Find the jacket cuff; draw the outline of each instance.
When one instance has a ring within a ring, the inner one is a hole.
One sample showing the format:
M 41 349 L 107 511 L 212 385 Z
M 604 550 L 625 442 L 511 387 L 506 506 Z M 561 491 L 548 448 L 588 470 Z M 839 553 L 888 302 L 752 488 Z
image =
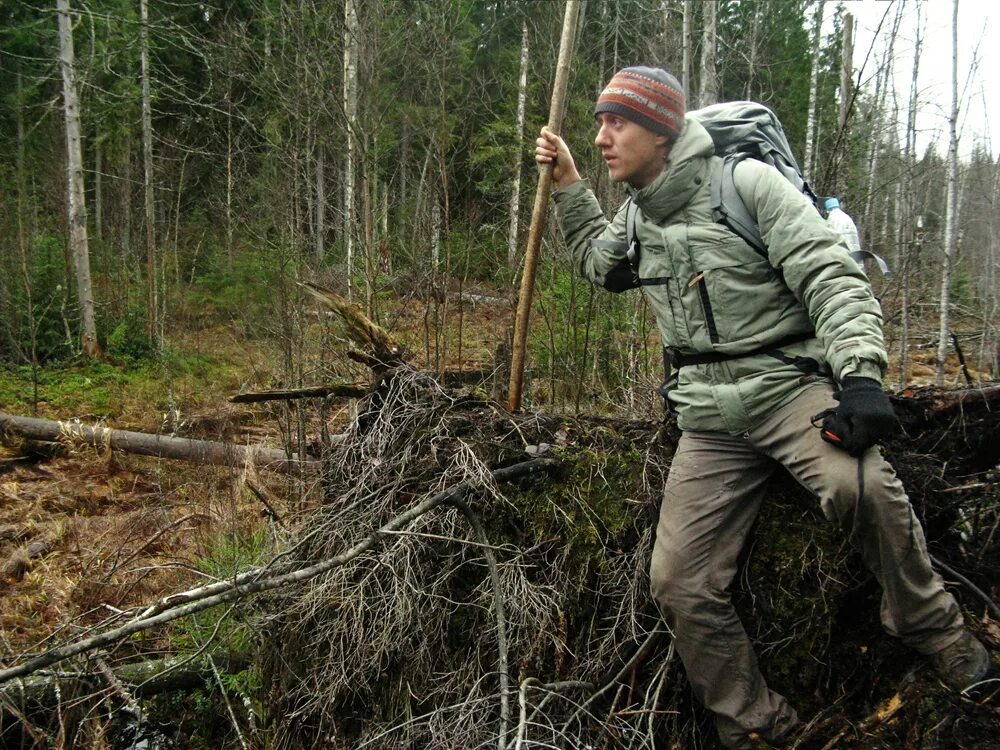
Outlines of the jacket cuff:
M 841 373 L 839 378 L 841 381 L 846 377 L 863 377 L 872 379 L 881 384 L 883 377 L 881 366 L 877 363 L 864 360 L 860 360 L 849 364 Z

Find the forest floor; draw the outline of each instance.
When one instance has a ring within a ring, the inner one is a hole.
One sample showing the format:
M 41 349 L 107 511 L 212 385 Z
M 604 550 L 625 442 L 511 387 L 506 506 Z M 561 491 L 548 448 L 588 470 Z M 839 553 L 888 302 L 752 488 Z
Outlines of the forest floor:
M 134 606 L 204 577 L 211 568 L 253 564 L 253 555 L 267 552 L 258 536 L 269 528 L 264 506 L 247 483 L 265 494 L 274 511 L 290 525 L 294 514 L 307 512 L 314 488 L 291 478 L 126 454 L 81 445 L 49 453 L 36 444 L 24 452 L 17 443 L 0 448 L 0 631 L 6 656 L 22 653 L 82 613 Z M 229 326 L 172 334 L 164 358 L 139 363 L 73 362 L 41 369 L 34 380 L 28 366 L 0 370 L 0 413 L 96 424 L 117 429 L 280 448 L 289 442 L 297 407 L 280 404 L 232 404 L 229 398 L 243 392 L 284 386 L 276 342 L 242 338 Z M 481 372 L 489 363 L 506 303 L 483 295 L 484 302 L 463 310 L 463 348 L 452 342 L 439 369 L 450 373 Z M 428 364 L 423 331 L 424 309 L 410 298 L 395 307 L 384 322 L 412 353 L 416 365 Z M 308 445 L 320 441 L 320 416 L 314 402 L 304 408 Z M 326 414 L 332 425 L 349 417 L 344 410 Z M 366 378 L 366 367 L 356 371 Z
M 152 601 L 167 593 L 223 577 L 238 568 L 262 562 L 275 548 L 282 531 L 317 504 L 317 486 L 297 478 L 156 459 L 79 446 L 52 452 L 14 444 L 0 448 L 0 633 L 6 662 L 35 649 L 54 633 L 78 632 L 112 612 Z M 44 369 L 33 379 L 28 368 L 0 371 L 0 411 L 20 415 L 103 424 L 110 427 L 280 448 L 294 441 L 295 404 L 231 404 L 228 399 L 237 393 L 272 388 L 281 382 L 280 355 L 273 342 L 243 339 L 229 327 L 219 326 L 172 336 L 168 355 L 146 364 L 74 363 Z M 510 313 L 505 302 L 494 300 L 470 306 L 463 312 L 462 361 L 457 361 L 459 347 L 452 341 L 438 370 L 479 372 L 494 366 L 493 357 Z M 382 322 L 405 343 L 418 367 L 430 363 L 425 311 L 410 299 Z M 122 646 L 109 657 L 110 662 L 202 645 L 197 632 L 182 628 L 165 639 L 163 633 L 149 633 Z M 916 354 L 914 386 L 930 382 L 932 354 Z M 306 408 L 307 445 L 320 441 L 320 413 L 312 406 Z M 327 414 L 328 422 L 348 418 L 347 410 Z M 949 375 L 958 378 L 957 362 Z

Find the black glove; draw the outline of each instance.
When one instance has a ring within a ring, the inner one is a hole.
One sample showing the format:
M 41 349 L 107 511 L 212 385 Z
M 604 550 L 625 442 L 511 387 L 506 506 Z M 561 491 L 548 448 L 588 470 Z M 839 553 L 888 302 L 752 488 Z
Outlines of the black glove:
M 842 389 L 834 394 L 834 398 L 840 402 L 839 408 L 829 410 L 816 417 L 822 419 L 821 435 L 823 439 L 855 456 L 860 456 L 870 447 L 881 439 L 891 436 L 896 430 L 898 422 L 888 397 L 878 382 L 870 378 L 848 376 L 842 380 Z

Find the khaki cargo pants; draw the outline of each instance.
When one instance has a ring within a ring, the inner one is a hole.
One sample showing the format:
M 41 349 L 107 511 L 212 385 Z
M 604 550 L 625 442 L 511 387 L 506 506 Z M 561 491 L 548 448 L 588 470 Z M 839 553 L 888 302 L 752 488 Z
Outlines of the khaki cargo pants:
M 823 441 L 809 418 L 837 404 L 828 386 L 816 385 L 767 417 L 762 424 L 738 438 L 722 433 L 686 432 L 681 437 L 666 484 L 651 561 L 651 591 L 671 629 L 695 696 L 716 715 L 718 733 L 726 747 L 749 747 L 748 733 L 756 732 L 766 739 L 778 739 L 798 721 L 794 710 L 783 697 L 766 686 L 749 639 L 726 592 L 737 570 L 737 559 L 760 507 L 764 482 L 780 464 L 817 497 L 825 516 L 845 529 L 882 587 L 881 621 L 888 632 L 925 655 L 945 647 L 958 638 L 964 625 L 958 605 L 931 567 L 922 530 L 899 480 L 875 447 L 861 461 Z

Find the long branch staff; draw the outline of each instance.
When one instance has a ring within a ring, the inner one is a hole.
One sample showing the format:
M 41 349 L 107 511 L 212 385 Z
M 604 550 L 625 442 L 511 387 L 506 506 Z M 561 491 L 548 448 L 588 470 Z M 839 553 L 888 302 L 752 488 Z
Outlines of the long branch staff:
M 515 322 L 511 370 L 508 394 L 508 408 L 512 411 L 518 411 L 521 406 L 526 343 L 539 251 L 548 205 L 552 174 L 552 164 L 541 164 L 539 171 L 539 177 L 529 231 Z M 548 120 L 548 128 L 556 133 L 560 132 L 575 36 L 580 9 L 580 0 L 567 0 L 564 16 L 558 61 Z

